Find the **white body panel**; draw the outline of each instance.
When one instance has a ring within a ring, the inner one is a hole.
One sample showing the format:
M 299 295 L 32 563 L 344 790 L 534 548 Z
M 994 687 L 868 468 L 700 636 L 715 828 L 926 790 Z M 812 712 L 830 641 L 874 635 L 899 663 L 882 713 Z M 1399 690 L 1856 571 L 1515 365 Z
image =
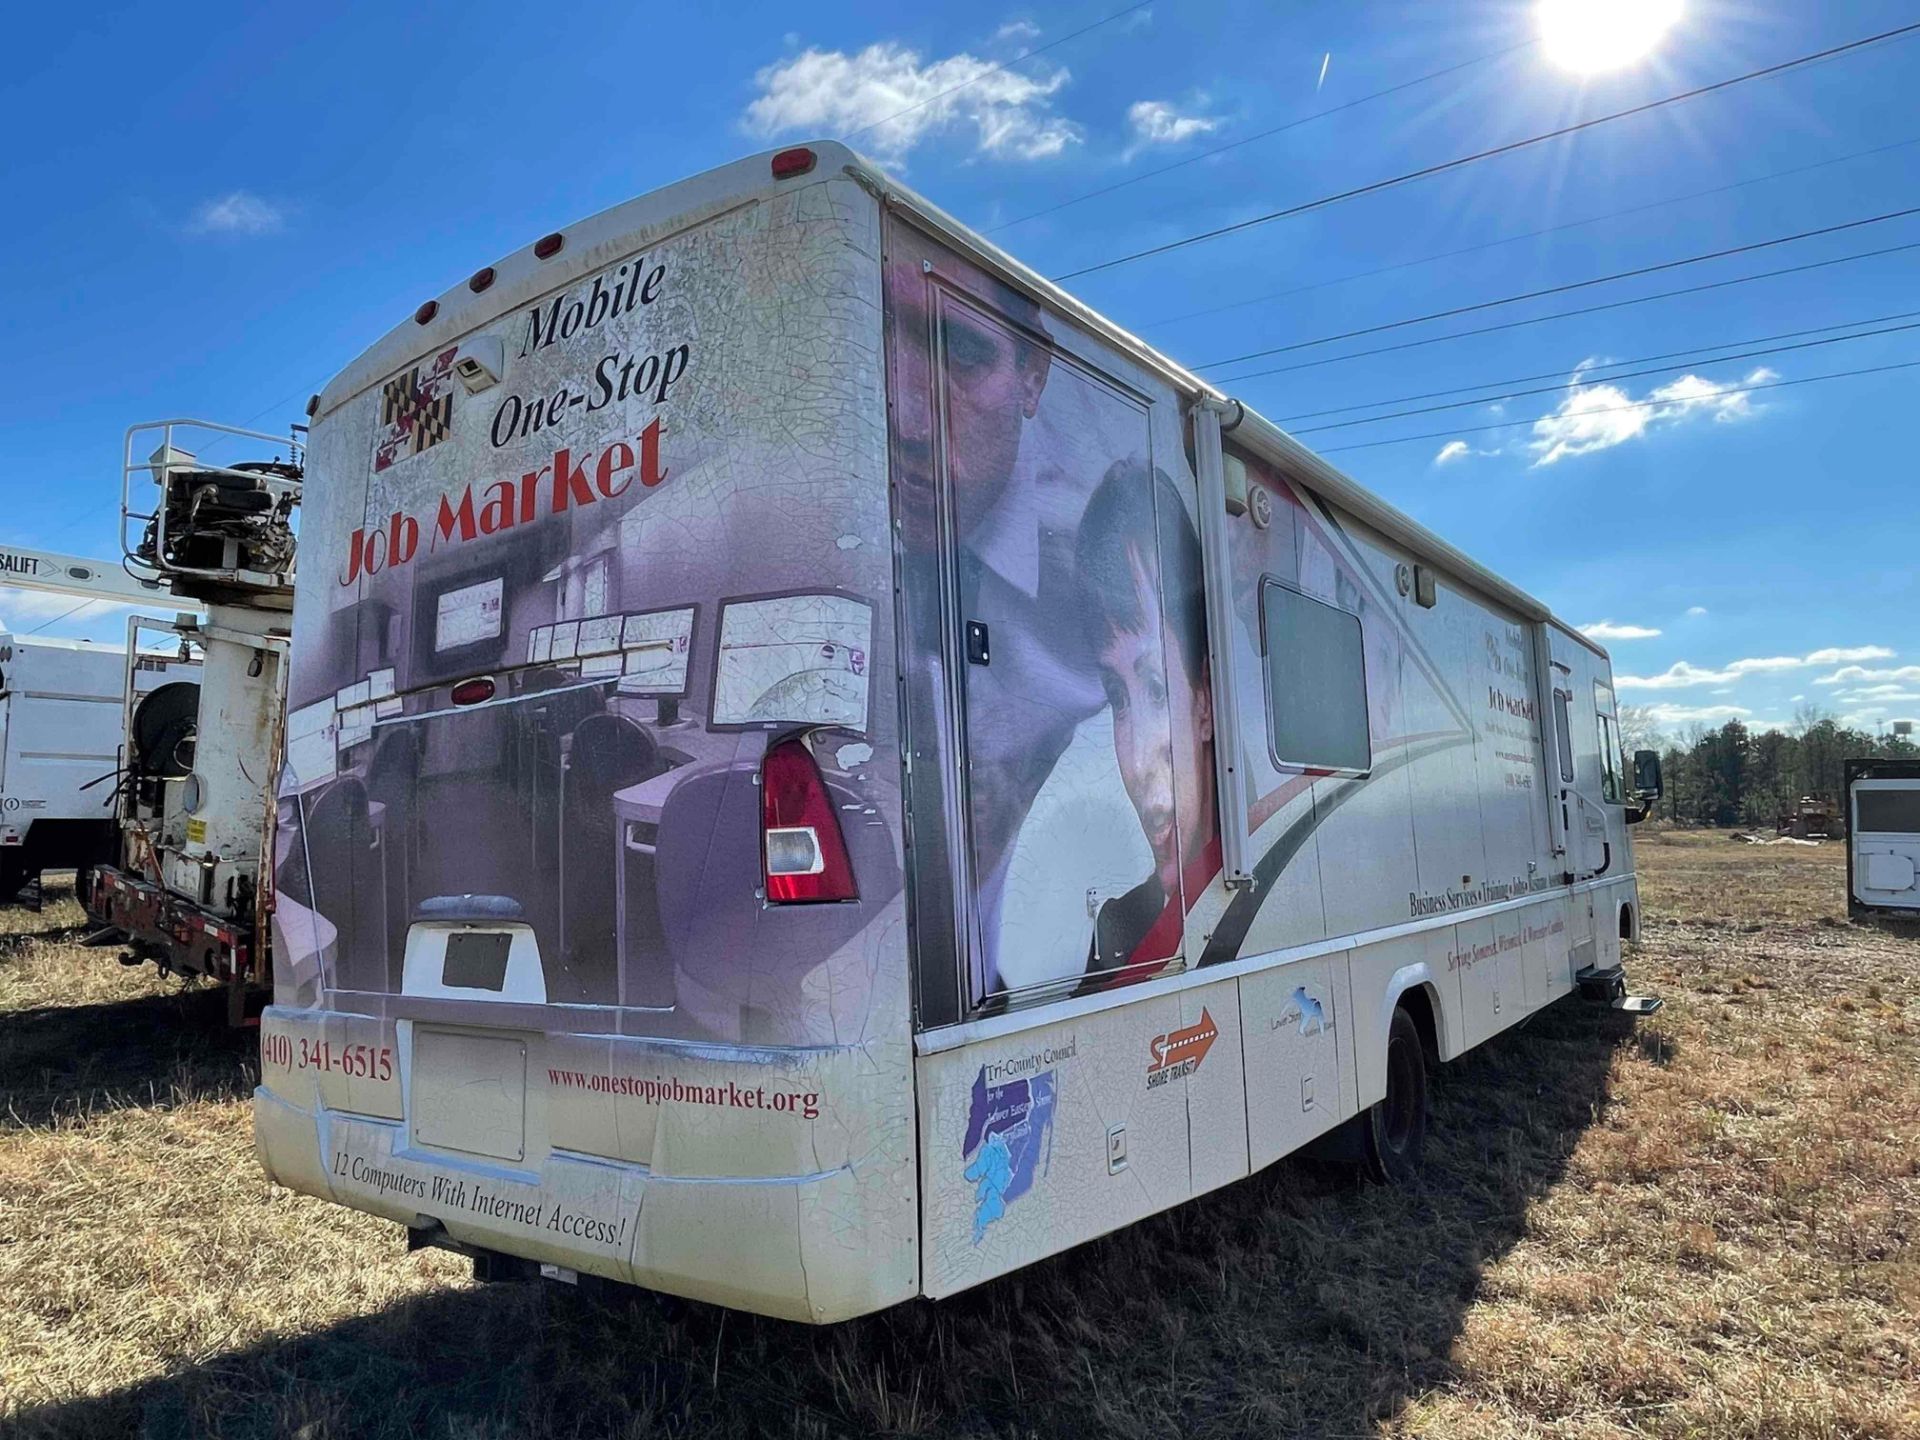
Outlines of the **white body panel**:
M 0 635 L 0 675 L 4 675 L 4 698 L 0 698 L 0 730 L 5 751 L 0 754 L 0 846 L 26 845 L 33 824 L 56 819 L 112 824 L 112 781 L 83 788 L 111 774 L 119 761 L 125 658 L 120 652 L 80 642 Z

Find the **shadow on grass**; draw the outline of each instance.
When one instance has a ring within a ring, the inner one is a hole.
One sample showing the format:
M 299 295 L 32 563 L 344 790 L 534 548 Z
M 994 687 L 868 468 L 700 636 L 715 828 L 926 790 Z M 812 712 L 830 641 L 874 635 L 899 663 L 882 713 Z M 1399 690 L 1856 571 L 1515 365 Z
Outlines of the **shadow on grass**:
M 95 1004 L 10 1011 L 0 1025 L 0 1128 L 45 1127 L 65 1117 L 139 1106 L 165 1105 L 178 1092 L 199 1098 L 232 1099 L 250 1095 L 256 1080 L 258 1031 L 229 1027 L 225 989 L 209 985 L 177 993 Z
M 308 1334 L 273 1339 L 100 1398 L 16 1410 L 20 1435 L 269 1436 L 336 1437 L 669 1434 L 683 1437 L 897 1433 L 937 1435 L 1365 1435 L 1416 1397 L 1454 1378 L 1448 1354 L 1488 1265 L 1523 1235 L 1527 1204 L 1562 1178 L 1575 1141 L 1602 1108 L 1612 1052 L 1633 1042 L 1621 1017 L 1567 1003 L 1450 1067 L 1436 1085 L 1427 1183 L 1405 1193 L 1356 1187 L 1331 1168 L 1289 1163 L 938 1306 L 922 1303 L 822 1331 L 697 1306 L 673 1324 L 645 1304 L 596 1305 L 520 1287 L 448 1290 Z

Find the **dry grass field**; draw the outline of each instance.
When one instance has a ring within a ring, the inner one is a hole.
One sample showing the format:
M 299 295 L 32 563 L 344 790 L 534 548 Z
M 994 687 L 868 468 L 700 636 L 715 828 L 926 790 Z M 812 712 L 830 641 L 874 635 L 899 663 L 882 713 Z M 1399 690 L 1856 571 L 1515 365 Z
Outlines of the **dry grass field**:
M 1920 1437 L 1920 935 L 1846 924 L 1840 848 L 1760 847 L 1692 834 L 1642 837 L 1647 935 L 1632 963 L 1636 985 L 1665 995 L 1667 1009 L 1635 1028 L 1611 1014 L 1562 1005 L 1449 1069 L 1437 1083 L 1428 1181 L 1406 1194 L 1352 1188 L 1338 1173 L 1295 1162 L 937 1308 L 921 1305 L 823 1332 L 699 1308 L 670 1323 L 647 1304 L 604 1307 L 521 1287 L 476 1288 L 451 1256 L 404 1256 L 397 1229 L 273 1189 L 256 1171 L 249 1142 L 250 1034 L 222 1030 L 220 1002 L 76 948 L 80 916 L 71 900 L 1 916 L 0 1089 L 0 1430 L 25 1435 L 373 1437 L 969 1435 L 1297 1435 L 1797 1437 Z

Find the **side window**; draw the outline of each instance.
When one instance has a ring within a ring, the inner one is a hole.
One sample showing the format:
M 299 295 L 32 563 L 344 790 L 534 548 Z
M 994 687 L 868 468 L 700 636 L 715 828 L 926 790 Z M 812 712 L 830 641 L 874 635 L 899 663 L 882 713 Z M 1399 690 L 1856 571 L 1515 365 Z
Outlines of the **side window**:
M 1572 785 L 1575 777 L 1568 703 L 1570 698 L 1569 694 L 1556 688 L 1553 692 L 1554 720 L 1561 782 Z
M 1270 742 L 1275 763 L 1295 767 L 1363 773 L 1372 768 L 1362 625 L 1357 615 L 1300 592 L 1269 577 L 1262 581 L 1261 612 Z
M 1625 795 L 1621 772 L 1622 755 L 1617 721 L 1613 713 L 1614 697 L 1610 686 L 1595 681 L 1594 690 L 1601 767 L 1602 799 L 1607 803 L 1624 804 Z

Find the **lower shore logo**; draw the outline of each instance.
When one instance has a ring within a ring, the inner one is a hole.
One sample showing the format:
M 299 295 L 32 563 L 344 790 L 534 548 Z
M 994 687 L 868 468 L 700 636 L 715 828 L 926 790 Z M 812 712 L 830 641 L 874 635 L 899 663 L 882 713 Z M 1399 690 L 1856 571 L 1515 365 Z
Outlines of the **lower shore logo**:
M 1308 992 L 1305 986 L 1297 986 L 1292 995 L 1288 1007 L 1274 1020 L 1272 1028 L 1277 1029 L 1297 1021 L 1299 1036 L 1323 1034 L 1333 1029 L 1334 1022 L 1328 1017 L 1322 1003 Z
M 989 1083 L 988 1070 L 1002 1071 L 1009 1066 L 983 1066 L 972 1086 L 969 1119 L 961 1151 L 968 1162 L 963 1178 L 975 1187 L 972 1243 L 978 1247 L 990 1225 L 1004 1217 L 1009 1206 L 1031 1190 L 1036 1174 L 1044 1175 L 1050 1167 L 1053 1125 L 1057 1095 L 1056 1075 L 1052 1069 L 1032 1070 L 1021 1078 Z
M 1147 1088 L 1154 1088 L 1191 1073 L 1199 1068 L 1218 1036 L 1218 1029 L 1207 1008 L 1203 1007 L 1202 1015 L 1195 1024 L 1156 1036 L 1150 1043 L 1151 1061 L 1147 1069 Z

